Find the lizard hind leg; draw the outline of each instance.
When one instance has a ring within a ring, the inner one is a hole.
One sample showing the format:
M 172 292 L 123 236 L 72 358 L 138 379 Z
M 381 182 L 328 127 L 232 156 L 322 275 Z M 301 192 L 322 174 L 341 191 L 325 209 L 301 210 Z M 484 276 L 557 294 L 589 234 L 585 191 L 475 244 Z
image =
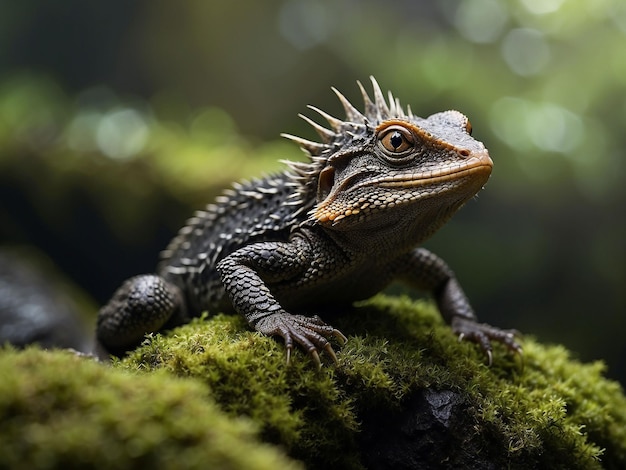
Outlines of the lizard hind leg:
M 168 324 L 172 324 L 176 318 L 182 319 L 184 315 L 184 303 L 180 289 L 157 275 L 149 274 L 132 277 L 125 282 L 117 290 L 107 304 L 100 309 L 97 320 L 96 335 L 98 343 L 108 353 L 119 356 L 138 345 L 147 333 L 158 331 Z

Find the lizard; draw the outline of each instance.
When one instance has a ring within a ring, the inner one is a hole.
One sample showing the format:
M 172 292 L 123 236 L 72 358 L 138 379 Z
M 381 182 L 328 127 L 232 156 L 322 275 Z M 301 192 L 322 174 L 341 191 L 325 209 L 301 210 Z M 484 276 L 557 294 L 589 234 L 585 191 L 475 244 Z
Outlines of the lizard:
M 109 354 L 120 355 L 138 345 L 147 333 L 170 328 L 206 311 L 239 312 L 252 329 L 263 334 L 283 339 L 288 364 L 295 345 L 305 350 L 319 368 L 321 352 L 338 362 L 331 342 L 346 343 L 346 336 L 311 312 L 344 305 L 373 296 L 395 279 L 431 293 L 443 318 L 459 338 L 476 342 L 492 364 L 492 341 L 501 342 L 514 352 L 522 353 L 516 330 L 504 330 L 477 321 L 473 308 L 450 267 L 439 257 L 420 245 L 485 186 L 494 165 L 484 144 L 472 137 L 472 127 L 466 115 L 454 110 L 435 113 L 426 118 L 419 117 L 389 92 L 387 98 L 372 76 L 373 100 L 358 80 L 365 108 L 360 112 L 341 92 L 332 87 L 346 113 L 345 119 L 337 118 L 314 106 L 307 107 L 328 122 L 324 126 L 305 115 L 299 114 L 319 134 L 319 142 L 281 133 L 300 146 L 309 158 L 306 162 L 285 161 L 285 171 L 235 184 L 204 209 L 196 212 L 162 253 L 155 274 L 138 275 L 124 282 L 98 314 L 96 334 L 99 343 Z

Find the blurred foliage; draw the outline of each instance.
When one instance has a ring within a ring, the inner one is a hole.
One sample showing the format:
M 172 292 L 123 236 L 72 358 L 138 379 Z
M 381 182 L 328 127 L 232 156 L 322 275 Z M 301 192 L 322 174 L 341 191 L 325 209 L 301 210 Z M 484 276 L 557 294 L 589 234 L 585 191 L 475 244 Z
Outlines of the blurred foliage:
M 483 320 L 537 334 L 541 339 L 566 343 L 586 359 L 606 358 L 610 374 L 626 378 L 626 346 L 621 336 L 626 323 L 626 249 L 624 129 L 626 125 L 626 5 L 620 0 L 577 1 L 573 0 L 447 0 L 443 1 L 295 0 L 212 2 L 197 0 L 170 2 L 162 0 L 54 3 L 26 0 L 0 4 L 0 97 L 0 241 L 28 242 L 40 246 L 101 302 L 125 276 L 151 270 L 158 252 L 188 215 L 233 180 L 276 170 L 280 158 L 300 158 L 297 148 L 275 139 L 280 131 L 311 137 L 314 133 L 295 117 L 309 102 L 332 113 L 340 109 L 328 87 L 334 85 L 359 104 L 356 78 L 364 82 L 370 73 L 421 116 L 453 107 L 470 116 L 476 137 L 486 143 L 496 164 L 488 188 L 428 244 L 454 267 Z

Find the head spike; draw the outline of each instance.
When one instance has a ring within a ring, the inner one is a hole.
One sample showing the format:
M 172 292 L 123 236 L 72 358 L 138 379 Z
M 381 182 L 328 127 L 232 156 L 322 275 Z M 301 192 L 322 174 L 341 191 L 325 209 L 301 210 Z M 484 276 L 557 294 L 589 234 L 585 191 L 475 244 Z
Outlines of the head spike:
M 397 116 L 396 102 L 391 91 L 389 89 L 388 94 L 389 108 L 392 116 Z
M 345 96 L 334 87 L 331 87 L 332 91 L 336 94 L 342 105 L 345 111 L 346 115 L 346 120 L 354 123 L 358 123 L 363 124 L 365 121 L 365 116 L 353 106 Z
M 395 98 L 396 116 L 402 118 L 406 118 L 406 115 L 401 105 L 399 98 Z
M 332 116 L 318 108 L 309 104 L 307 107 L 321 115 L 325 119 L 326 119 L 333 130 L 337 132 L 341 131 L 343 129 L 344 121 L 341 120 Z
M 376 114 L 376 106 L 371 100 L 367 92 L 361 82 L 357 80 L 357 85 L 359 86 L 362 96 L 365 110 L 364 110 L 366 118 L 372 120 Z
M 305 177 L 310 176 L 311 172 L 313 171 L 310 164 L 288 160 L 279 160 L 286 165 L 294 172 L 294 176 L 299 177 Z
M 284 159 L 280 159 L 279 162 L 288 166 L 294 170 L 298 172 L 304 171 L 308 168 L 309 164 L 297 161 L 295 161 Z
M 390 112 L 381 89 L 378 83 L 374 77 L 370 76 L 373 87 L 377 117 L 381 120 L 390 114 Z
M 326 144 L 315 142 L 299 137 L 290 134 L 282 133 L 281 136 L 290 140 L 296 143 L 305 151 L 310 155 L 318 155 L 322 153 L 322 152 L 327 149 L 331 147 Z
M 333 141 L 337 136 L 337 134 L 331 130 L 324 127 L 319 124 L 303 114 L 299 114 L 299 117 L 305 121 L 313 127 L 321 138 L 324 143 L 329 143 Z

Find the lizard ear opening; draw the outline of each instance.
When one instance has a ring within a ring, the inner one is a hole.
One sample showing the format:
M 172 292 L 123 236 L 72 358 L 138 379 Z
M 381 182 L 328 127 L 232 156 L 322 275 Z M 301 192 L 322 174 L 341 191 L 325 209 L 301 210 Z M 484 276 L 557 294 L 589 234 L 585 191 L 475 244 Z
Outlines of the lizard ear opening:
M 330 193 L 334 184 L 335 174 L 335 170 L 332 166 L 327 166 L 320 172 L 318 182 L 317 198 L 318 202 L 323 201 Z

